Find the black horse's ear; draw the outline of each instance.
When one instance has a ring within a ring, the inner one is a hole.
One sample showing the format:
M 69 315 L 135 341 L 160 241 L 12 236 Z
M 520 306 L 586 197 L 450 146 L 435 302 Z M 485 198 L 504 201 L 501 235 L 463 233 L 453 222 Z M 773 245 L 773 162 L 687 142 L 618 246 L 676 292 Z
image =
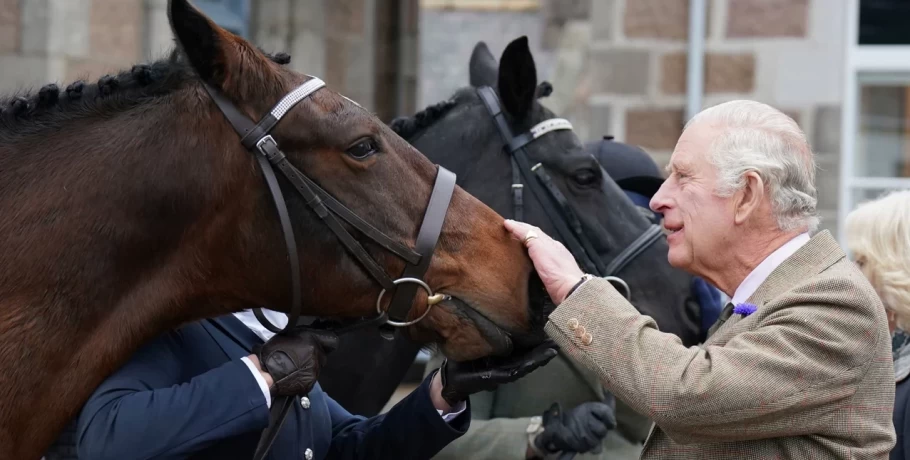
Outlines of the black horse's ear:
M 512 116 L 519 119 L 527 115 L 533 105 L 537 89 L 537 78 L 534 60 L 528 45 L 528 40 L 525 35 L 509 43 L 503 53 L 499 67 L 498 86 L 499 94 L 505 108 Z
M 220 88 L 228 73 L 232 57 L 236 57 L 236 51 L 232 48 L 234 44 L 228 32 L 218 26 L 186 0 L 169 0 L 168 16 L 170 24 L 178 45 L 182 50 L 194 69 L 203 81 Z
M 488 86 L 493 87 L 497 80 L 498 66 L 497 62 L 485 42 L 481 41 L 474 46 L 469 64 L 469 77 L 470 85 L 474 87 Z

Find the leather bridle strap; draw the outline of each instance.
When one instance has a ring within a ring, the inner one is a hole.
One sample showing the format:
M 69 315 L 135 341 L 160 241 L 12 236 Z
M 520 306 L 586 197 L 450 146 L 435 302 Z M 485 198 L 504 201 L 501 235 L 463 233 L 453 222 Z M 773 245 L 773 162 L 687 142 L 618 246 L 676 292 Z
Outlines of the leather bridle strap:
M 291 278 L 292 297 L 288 323 L 283 330 L 274 325 L 264 316 L 259 308 L 253 309 L 254 314 L 261 324 L 273 333 L 279 333 L 293 328 L 299 318 L 302 308 L 302 290 L 300 282 L 301 273 L 296 243 L 286 203 L 274 172 L 267 158 L 263 155 L 255 155 L 265 178 L 278 213 L 289 261 Z M 223 96 L 221 92 L 203 82 L 203 86 L 226 118 L 242 138 L 246 138 L 249 134 L 255 132 L 260 126 L 252 123 L 247 116 L 240 112 L 233 103 Z
M 605 276 L 615 275 L 625 268 L 628 264 L 664 235 L 660 226 L 651 224 L 648 229 L 637 238 L 608 264 L 605 270 Z
M 608 265 L 604 266 L 592 244 L 586 236 L 577 215 L 572 206 L 555 184 L 541 163 L 531 166 L 524 148 L 534 140 L 549 132 L 560 129 L 571 129 L 571 125 L 568 121 L 558 118 L 546 120 L 534 126 L 527 132 L 514 136 L 494 90 L 490 87 L 482 87 L 477 89 L 481 99 L 493 118 L 498 130 L 506 145 L 505 150 L 510 154 L 512 166 L 513 200 L 515 215 L 519 216 L 523 207 L 521 176 L 525 178 L 530 188 L 569 250 L 580 264 L 589 272 L 600 276 L 613 278 L 638 256 L 663 236 L 661 229 L 658 225 L 650 225 L 647 230 L 619 253 Z M 548 200 L 543 197 L 544 193 L 537 188 L 538 183 L 528 176 L 532 171 L 552 200 L 562 209 L 562 213 L 554 209 Z
M 437 177 L 415 245 L 415 250 L 420 254 L 433 254 L 438 241 L 454 190 L 456 175 L 440 167 Z M 414 283 L 407 283 L 398 287 L 393 296 L 387 314 L 390 320 L 401 323 L 405 322 L 407 315 L 411 308 L 418 286 Z M 426 256 L 417 264 L 407 266 L 400 277 L 421 279 L 428 269 L 431 257 Z
M 549 192 L 549 196 L 558 203 L 563 211 L 563 215 L 585 251 L 585 253 L 591 255 L 591 261 L 596 268 L 596 273 L 600 273 L 604 276 L 608 275 L 602 261 L 596 255 L 597 253 L 590 241 L 585 235 L 579 219 L 573 207 L 552 180 L 541 163 L 538 163 L 530 169 L 537 176 L 541 183 Z
M 377 310 L 384 293 L 392 293 L 393 297 L 387 312 L 378 312 L 377 317 L 335 330 L 336 334 L 378 324 L 400 327 L 419 321 L 429 312 L 430 303 L 422 316 L 412 322 L 404 322 L 412 306 L 417 286 L 423 286 L 429 297 L 433 293 L 422 279 L 426 273 L 439 238 L 456 183 L 455 175 L 444 168 L 437 166 L 437 176 L 427 209 L 417 237 L 416 248 L 412 250 L 384 234 L 344 206 L 289 162 L 287 157 L 269 133 L 292 107 L 325 85 L 320 79 L 313 77 L 283 98 L 256 125 L 219 91 L 203 82 L 205 89 L 241 138 L 242 145 L 255 154 L 278 212 L 285 241 L 291 270 L 292 302 L 288 324 L 282 329 L 270 323 L 258 307 L 253 309 L 256 317 L 264 327 L 277 334 L 287 333 L 297 327 L 302 308 L 301 277 L 298 254 L 291 221 L 273 166 L 277 168 L 299 193 L 305 202 L 330 229 L 345 247 L 384 289 L 377 300 Z M 338 218 L 355 228 L 365 236 L 407 262 L 403 277 L 393 280 L 341 223 Z M 255 460 L 263 459 L 274 442 L 295 398 L 284 396 L 276 397 L 270 413 L 269 426 L 261 436 L 254 455 Z
M 518 144 L 517 150 L 510 151 L 506 148 L 513 161 L 513 173 L 517 169 L 527 185 L 543 209 L 561 237 L 566 246 L 578 262 L 583 265 L 586 271 L 600 275 L 594 260 L 596 256 L 589 256 L 568 227 L 557 211 L 544 195 L 544 191 L 540 190 L 535 178 L 530 175 L 531 166 L 524 152 L 524 147 L 528 142 Z M 502 109 L 497 95 L 491 87 L 486 86 L 478 88 L 478 93 L 482 101 L 490 113 L 506 146 L 510 146 L 515 138 L 513 135 L 507 119 Z

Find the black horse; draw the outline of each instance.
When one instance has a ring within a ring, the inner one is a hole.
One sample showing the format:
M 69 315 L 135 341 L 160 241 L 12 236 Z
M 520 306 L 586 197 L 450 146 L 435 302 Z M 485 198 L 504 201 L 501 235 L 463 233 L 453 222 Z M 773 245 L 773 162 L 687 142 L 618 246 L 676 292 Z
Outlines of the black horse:
M 554 114 L 537 101 L 553 90 L 547 82 L 538 85 L 535 64 L 524 36 L 507 45 L 499 64 L 483 42 L 477 43 L 470 61 L 470 86 L 460 89 L 449 99 L 431 106 L 411 117 L 393 120 L 391 128 L 433 161 L 456 173 L 459 185 L 503 216 L 516 219 L 514 188 L 522 189 L 521 220 L 537 226 L 569 246 L 558 227 L 571 228 L 574 219 L 589 244 L 585 247 L 576 240 L 574 246 L 581 246 L 580 266 L 608 266 L 620 256 L 628 261 L 615 275 L 623 279 L 630 289 L 632 302 L 641 312 L 654 318 L 661 330 L 675 334 L 688 346 L 699 343 L 700 309 L 690 290 L 692 276 L 671 267 L 667 261 L 667 243 L 661 234 L 635 254 L 628 251 L 642 235 L 654 230 L 624 193 L 584 148 L 578 137 L 568 128 L 549 131 L 523 146 L 529 163 L 547 174 L 520 176 L 522 187 L 513 187 L 513 165 L 503 135 L 479 93 L 481 87 L 492 87 L 498 96 L 508 130 L 517 135 L 527 132 L 541 122 L 554 119 Z M 352 413 L 370 416 L 379 412 L 410 369 L 421 347 L 401 335 L 387 342 L 374 331 L 364 330 L 356 337 L 346 337 L 340 348 L 332 354 L 320 377 L 322 387 Z M 549 182 L 564 201 L 554 197 L 543 182 Z M 554 208 L 559 212 L 555 220 L 550 214 Z

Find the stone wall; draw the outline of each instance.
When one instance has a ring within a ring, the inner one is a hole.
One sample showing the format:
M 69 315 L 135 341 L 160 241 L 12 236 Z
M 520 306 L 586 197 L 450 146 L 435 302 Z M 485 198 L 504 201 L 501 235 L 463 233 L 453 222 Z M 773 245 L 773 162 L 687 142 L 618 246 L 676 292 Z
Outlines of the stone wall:
M 292 55 L 292 69 L 321 77 L 334 89 L 377 113 L 387 122 L 395 116 L 413 113 L 416 109 L 418 9 L 417 0 L 251 0 L 250 39 L 268 52 L 284 51 Z M 167 16 L 167 0 L 0 0 L 0 92 L 14 91 L 20 88 L 35 87 L 51 82 L 66 84 L 78 79 L 93 81 L 104 75 L 146 60 L 164 57 L 174 46 Z
M 549 78 L 552 67 L 553 52 L 544 48 L 545 17 L 540 13 L 540 9 L 523 9 L 516 11 L 507 9 L 497 10 L 472 9 L 454 10 L 431 8 L 423 8 L 420 13 L 419 92 L 418 104 L 421 108 L 450 97 L 457 89 L 469 85 L 468 63 L 473 49 L 477 42 L 484 40 L 497 60 L 510 41 L 527 34 L 537 68 L 539 80 Z
M 666 163 L 685 122 L 688 29 L 688 0 L 593 0 L 587 17 L 563 21 L 555 52 L 552 83 L 556 86 L 553 97 L 544 103 L 572 121 L 580 136 L 588 140 L 610 133 L 619 140 L 643 146 L 661 165 Z M 836 229 L 841 105 L 846 0 L 707 0 L 703 107 L 734 99 L 753 99 L 775 106 L 794 118 L 805 131 L 817 154 L 819 201 L 823 228 Z
M 0 91 L 7 92 L 38 86 L 52 82 L 63 83 L 82 78 L 96 78 L 134 62 L 141 57 L 143 50 L 143 0 L 0 0 Z

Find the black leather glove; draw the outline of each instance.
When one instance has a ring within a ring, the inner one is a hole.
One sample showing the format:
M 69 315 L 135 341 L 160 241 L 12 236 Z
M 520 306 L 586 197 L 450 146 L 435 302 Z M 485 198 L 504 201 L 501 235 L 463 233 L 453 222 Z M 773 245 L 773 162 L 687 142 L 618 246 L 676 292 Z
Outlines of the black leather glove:
M 560 459 L 573 457 L 577 453 L 588 453 L 599 454 L 602 450 L 602 442 L 608 431 L 616 427 L 615 410 L 611 405 L 601 402 L 588 402 L 579 405 L 567 412 L 563 411 L 558 403 L 554 403 L 543 415 L 542 422 L 544 430 L 534 440 L 534 445 L 539 451 L 551 454 L 560 453 L 571 455 L 559 455 Z
M 328 331 L 299 328 L 287 335 L 281 334 L 276 335 L 263 345 L 253 350 L 259 359 L 263 370 L 270 374 L 274 382 L 269 392 L 274 396 L 297 396 L 304 395 L 310 392 L 317 382 L 319 374 L 326 361 L 326 356 L 338 347 L 338 337 L 333 333 Z
M 472 394 L 483 391 L 490 391 L 502 384 L 514 381 L 526 375 L 539 367 L 544 365 L 557 355 L 557 345 L 551 341 L 547 341 L 526 353 L 510 356 L 505 358 L 491 357 L 465 362 L 457 362 L 445 360 L 440 368 L 442 388 L 441 395 L 448 404 L 454 406 L 465 400 Z

